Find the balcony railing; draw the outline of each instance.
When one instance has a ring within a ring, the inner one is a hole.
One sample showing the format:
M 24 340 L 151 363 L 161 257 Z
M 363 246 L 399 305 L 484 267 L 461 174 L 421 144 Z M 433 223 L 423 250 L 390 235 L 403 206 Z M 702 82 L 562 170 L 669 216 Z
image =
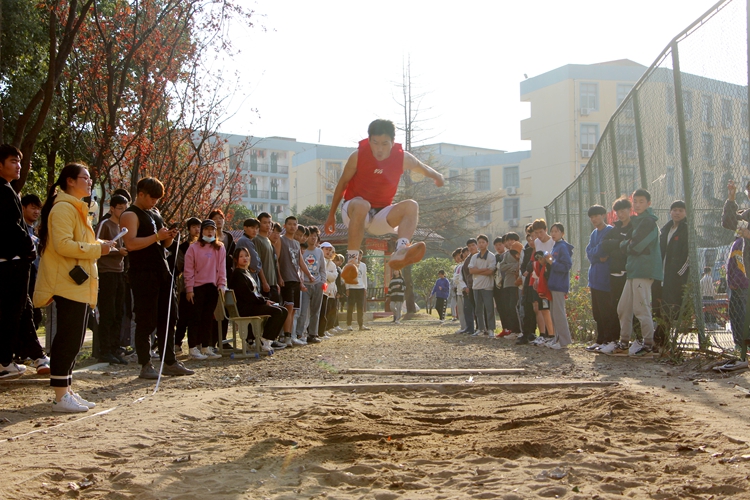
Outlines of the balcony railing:
M 251 172 L 263 172 L 283 174 L 288 174 L 290 168 L 286 165 L 276 165 L 263 162 L 254 163 L 250 162 L 248 165 Z
M 265 190 L 257 190 L 250 189 L 248 192 L 248 198 L 253 199 L 259 199 L 282 200 L 288 200 L 288 192 L 273 191 Z

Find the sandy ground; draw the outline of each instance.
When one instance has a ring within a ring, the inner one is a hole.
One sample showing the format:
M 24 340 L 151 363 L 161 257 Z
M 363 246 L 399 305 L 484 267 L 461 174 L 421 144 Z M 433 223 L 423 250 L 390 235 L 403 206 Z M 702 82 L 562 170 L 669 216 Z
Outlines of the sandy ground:
M 750 498 L 750 373 L 719 375 L 706 370 L 707 362 L 689 361 L 677 367 L 660 360 L 619 358 L 586 353 L 580 345 L 561 351 L 515 345 L 512 339 L 491 340 L 454 335 L 455 323 L 438 327 L 437 321 L 416 320 L 397 326 L 375 321 L 372 331 L 344 333 L 319 345 L 289 349 L 261 359 L 186 362 L 198 371 L 195 376 L 165 379 L 158 394 L 135 402 L 152 391 L 154 383 L 138 380 L 135 365 L 76 374 L 76 390 L 100 406 L 85 417 L 50 413 L 51 389 L 29 376 L 0 386 L 0 498 L 274 499 L 547 498 L 585 499 L 636 498 L 677 499 Z M 349 374 L 346 369 L 526 368 L 521 375 L 469 375 Z

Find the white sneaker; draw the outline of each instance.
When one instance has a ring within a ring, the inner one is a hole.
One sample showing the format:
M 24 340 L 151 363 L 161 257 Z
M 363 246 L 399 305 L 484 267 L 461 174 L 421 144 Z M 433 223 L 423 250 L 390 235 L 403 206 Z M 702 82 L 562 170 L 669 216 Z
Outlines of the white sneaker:
M 60 401 L 53 401 L 52 408 L 52 412 L 78 413 L 87 412 L 89 408 L 78 403 L 71 394 L 67 393 L 63 395 Z
M 31 365 L 33 367 L 36 369 L 37 374 L 41 375 L 45 375 L 50 373 L 50 361 L 49 357 L 45 356 L 44 357 L 34 360 Z
M 205 347 L 201 349 L 201 354 L 203 354 L 206 358 L 211 359 L 220 359 L 222 356 L 211 347 Z
M 196 347 L 190 348 L 189 351 L 189 355 L 191 359 L 199 360 L 203 360 L 207 359 L 207 356 L 201 353 L 201 349 L 197 346 Z
M 294 344 L 291 336 L 285 336 L 284 339 L 284 344 L 288 347 L 293 347 Z
M 636 340 L 630 346 L 628 351 L 629 355 L 633 356 L 634 355 L 638 352 L 644 347 L 644 343 L 642 341 Z
M 267 339 L 263 338 L 261 340 L 261 350 L 264 352 L 272 352 L 273 350 L 272 346 L 271 345 L 271 341 Z
M 601 346 L 601 344 L 595 343 L 593 343 L 585 348 L 586 351 L 593 352 L 598 350 Z
M 613 341 L 602 345 L 598 348 L 598 352 L 604 353 L 607 354 L 611 354 L 617 347 L 617 342 Z
M 160 357 L 158 353 L 152 350 L 150 350 L 150 358 L 153 359 L 160 359 Z
M 353 331 L 353 328 L 350 324 L 347 328 L 348 331 Z
M 22 375 L 26 370 L 26 366 L 22 364 L 18 364 L 12 361 L 9 365 L 0 365 L 0 379 L 7 378 L 17 377 Z
M 549 344 L 548 347 L 554 350 L 558 350 L 566 348 L 559 343 L 560 342 L 554 342 L 556 343 Z
M 485 332 L 482 330 L 477 330 L 470 336 L 475 337 L 484 335 Z
M 88 401 L 83 398 L 77 393 L 69 393 L 77 403 L 89 409 L 92 409 L 96 407 L 96 404 L 92 402 Z

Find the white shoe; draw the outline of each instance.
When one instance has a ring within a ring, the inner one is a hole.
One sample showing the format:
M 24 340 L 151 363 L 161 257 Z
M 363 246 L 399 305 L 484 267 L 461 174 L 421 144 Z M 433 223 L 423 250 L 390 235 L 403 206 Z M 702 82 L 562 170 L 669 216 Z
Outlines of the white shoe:
M 84 406 L 89 409 L 92 409 L 96 407 L 96 404 L 92 402 L 88 401 L 83 398 L 77 393 L 67 393 L 72 396 L 75 401 L 80 405 Z
M 617 342 L 610 342 L 600 346 L 597 351 L 603 353 L 607 354 L 611 354 L 617 347 Z
M 642 341 L 636 340 L 630 346 L 628 351 L 629 355 L 633 356 L 634 355 L 638 352 L 644 347 L 644 343 Z
M 205 347 L 201 349 L 201 354 L 203 354 L 206 358 L 211 359 L 219 359 L 222 357 L 214 348 L 210 347 Z
M 348 331 L 353 331 L 353 328 L 350 324 L 347 328 Z
M 601 346 L 601 344 L 595 343 L 593 343 L 585 348 L 586 351 L 593 352 L 598 350 Z
M 554 342 L 556 343 L 549 344 L 548 347 L 554 350 L 558 350 L 566 348 L 559 343 L 560 342 Z
M 45 356 L 32 361 L 34 362 L 30 365 L 36 369 L 37 374 L 45 375 L 50 373 L 50 361 L 49 357 Z
M 78 403 L 72 395 L 68 393 L 64 394 L 60 401 L 53 401 L 52 408 L 52 412 L 78 413 L 87 412 L 89 408 Z
M 150 350 L 150 358 L 153 359 L 160 359 L 160 357 L 158 353 L 152 350 Z
M 293 347 L 294 344 L 291 336 L 285 336 L 284 339 L 284 344 L 288 347 Z
M 17 377 L 22 375 L 26 370 L 26 366 L 22 364 L 18 364 L 12 361 L 9 365 L 0 365 L 0 379 L 7 378 Z
M 189 351 L 189 355 L 191 359 L 199 360 L 203 360 L 207 359 L 207 356 L 201 353 L 201 349 L 197 346 L 196 347 L 190 348 Z
M 271 341 L 267 339 L 263 338 L 261 340 L 261 350 L 264 352 L 272 352 L 273 350 L 272 346 L 271 345 Z
M 337 326 L 332 330 L 337 333 L 341 333 L 345 331 L 344 329 L 339 326 Z

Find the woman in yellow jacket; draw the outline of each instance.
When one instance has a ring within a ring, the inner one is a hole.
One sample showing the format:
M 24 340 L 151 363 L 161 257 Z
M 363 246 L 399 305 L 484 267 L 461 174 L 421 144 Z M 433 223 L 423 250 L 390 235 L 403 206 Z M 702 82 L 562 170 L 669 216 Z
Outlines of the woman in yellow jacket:
M 41 257 L 34 296 L 35 307 L 44 307 L 54 301 L 57 309 L 57 329 L 50 351 L 50 385 L 54 388 L 55 394 L 52 410 L 60 412 L 84 412 L 96 405 L 83 399 L 71 389 L 72 373 L 76 357 L 83 343 L 90 308 L 95 307 L 98 295 L 98 276 L 96 261 L 100 256 L 108 254 L 115 244 L 110 241 L 98 241 L 88 218 L 88 204 L 81 199 L 91 195 L 91 180 L 88 170 L 82 164 L 72 163 L 65 166 L 56 182 L 51 188 L 42 210 L 38 247 Z

